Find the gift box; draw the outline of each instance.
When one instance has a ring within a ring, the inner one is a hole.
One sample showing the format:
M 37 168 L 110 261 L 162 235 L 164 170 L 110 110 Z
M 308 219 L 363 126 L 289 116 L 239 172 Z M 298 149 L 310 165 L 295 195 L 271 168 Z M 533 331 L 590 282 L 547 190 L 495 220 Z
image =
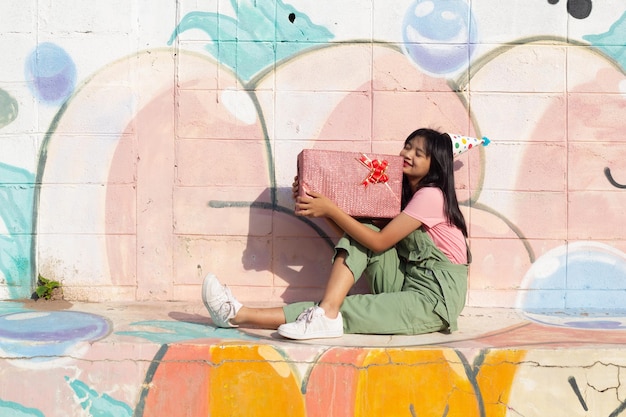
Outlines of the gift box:
M 402 178 L 403 158 L 397 155 L 369 154 L 354 152 L 305 149 L 298 156 L 299 195 L 303 196 L 309 191 L 319 192 L 331 200 L 344 211 L 353 217 L 370 218 L 392 218 L 399 214 L 401 210 Z

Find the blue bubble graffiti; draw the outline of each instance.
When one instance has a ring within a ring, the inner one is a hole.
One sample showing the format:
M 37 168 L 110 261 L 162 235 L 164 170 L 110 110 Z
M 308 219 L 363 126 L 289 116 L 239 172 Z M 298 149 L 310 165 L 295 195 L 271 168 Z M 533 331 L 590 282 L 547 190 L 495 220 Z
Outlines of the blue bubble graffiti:
M 61 104 L 73 93 L 76 83 L 77 74 L 75 65 L 69 54 L 62 48 L 52 43 L 40 43 L 33 52 L 27 57 L 25 65 L 26 80 L 34 96 L 47 104 Z
M 417 0 L 409 8 L 405 16 L 402 28 L 403 33 L 404 49 L 409 58 L 425 71 L 435 75 L 443 76 L 468 66 L 477 41 L 477 25 L 467 3 L 463 0 L 452 0 L 444 2 L 438 2 L 431 0 Z

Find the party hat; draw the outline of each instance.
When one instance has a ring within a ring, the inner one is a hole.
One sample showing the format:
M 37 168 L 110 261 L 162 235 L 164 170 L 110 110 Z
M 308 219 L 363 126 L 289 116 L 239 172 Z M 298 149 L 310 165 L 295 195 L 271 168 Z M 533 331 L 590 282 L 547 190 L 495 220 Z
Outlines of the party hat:
M 491 142 L 487 137 L 477 138 L 461 135 L 448 133 L 452 141 L 453 149 L 453 156 L 456 157 L 463 153 L 472 148 L 481 145 L 486 146 Z

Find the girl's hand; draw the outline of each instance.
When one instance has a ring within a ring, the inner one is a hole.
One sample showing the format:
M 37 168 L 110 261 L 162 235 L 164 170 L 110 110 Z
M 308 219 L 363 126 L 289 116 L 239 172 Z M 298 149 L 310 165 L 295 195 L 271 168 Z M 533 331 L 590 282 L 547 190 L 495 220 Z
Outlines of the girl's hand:
M 300 216 L 316 218 L 321 217 L 329 217 L 337 207 L 331 200 L 319 193 L 315 192 L 309 192 L 306 197 L 296 197 L 295 214 Z
M 296 175 L 292 184 L 292 197 L 294 201 L 296 201 L 299 193 L 299 180 L 297 175 Z

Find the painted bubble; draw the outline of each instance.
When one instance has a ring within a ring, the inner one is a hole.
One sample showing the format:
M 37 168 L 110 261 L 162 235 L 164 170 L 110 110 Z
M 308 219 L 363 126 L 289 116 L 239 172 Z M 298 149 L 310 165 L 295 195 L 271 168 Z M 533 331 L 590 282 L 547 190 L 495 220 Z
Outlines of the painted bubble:
M 65 311 L 27 311 L 0 316 L 0 350 L 6 356 L 16 358 L 53 358 L 68 354 L 75 346 L 84 342 L 91 342 L 106 336 L 110 330 L 109 322 L 105 318 L 88 313 Z
M 432 0 L 416 0 L 409 8 L 406 14 L 402 25 L 404 49 L 409 58 L 426 72 L 437 75 L 449 74 L 467 66 L 474 51 L 477 38 L 477 31 L 476 24 L 468 4 L 463 0 L 438 1 Z
M 522 283 L 522 294 L 518 301 L 518 306 L 530 319 L 546 324 L 566 327 L 607 329 L 626 328 L 626 294 L 623 283 L 626 278 L 626 254 L 611 246 L 597 242 L 579 241 L 555 248 L 540 257 L 527 272 Z
M 46 103 L 51 104 L 59 104 L 66 100 L 73 92 L 76 84 L 76 67 L 70 55 L 62 48 L 52 43 L 47 42 L 39 44 L 31 54 L 27 57 L 25 67 L 26 79 L 34 96 Z

